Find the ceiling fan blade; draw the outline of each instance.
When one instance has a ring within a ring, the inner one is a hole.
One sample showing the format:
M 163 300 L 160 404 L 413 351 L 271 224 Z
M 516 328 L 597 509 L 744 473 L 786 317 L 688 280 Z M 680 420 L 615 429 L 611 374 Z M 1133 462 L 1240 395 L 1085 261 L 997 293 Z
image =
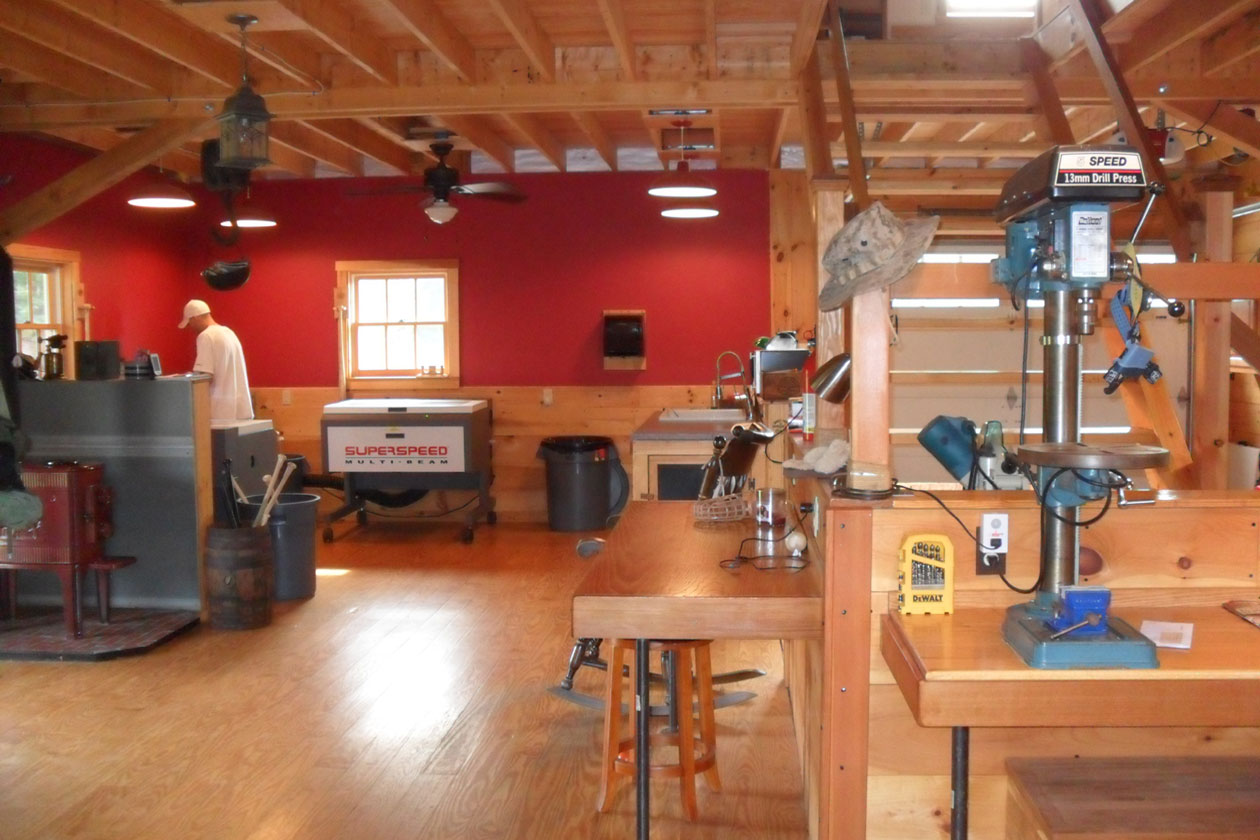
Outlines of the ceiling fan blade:
M 468 184 L 461 184 L 452 188 L 454 192 L 506 201 L 515 202 L 524 200 L 526 196 L 513 185 L 505 182 L 480 182 Z

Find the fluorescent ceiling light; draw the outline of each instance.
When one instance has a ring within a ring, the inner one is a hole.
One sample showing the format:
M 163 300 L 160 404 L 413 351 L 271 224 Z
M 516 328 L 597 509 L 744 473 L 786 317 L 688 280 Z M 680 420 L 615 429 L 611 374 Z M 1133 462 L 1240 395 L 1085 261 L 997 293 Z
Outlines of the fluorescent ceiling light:
M 260 206 L 250 203 L 246 203 L 236 210 L 237 228 L 269 228 L 277 225 L 274 215 Z M 220 223 L 220 227 L 232 227 L 231 219 L 223 219 Z
M 683 199 L 670 203 L 661 210 L 661 216 L 668 218 L 688 219 L 707 218 L 719 216 L 719 210 L 711 201 L 703 200 L 690 200 Z

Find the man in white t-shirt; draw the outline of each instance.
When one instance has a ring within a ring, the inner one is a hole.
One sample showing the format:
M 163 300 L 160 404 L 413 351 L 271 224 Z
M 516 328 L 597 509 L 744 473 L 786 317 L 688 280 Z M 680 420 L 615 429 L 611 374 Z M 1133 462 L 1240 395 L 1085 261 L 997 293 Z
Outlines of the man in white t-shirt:
M 193 366 L 193 371 L 211 374 L 212 379 L 210 385 L 211 421 L 249 420 L 254 416 L 243 352 L 239 339 L 231 329 L 215 322 L 210 313 L 210 307 L 202 300 L 192 299 L 185 306 L 179 328 L 191 327 L 196 335 L 196 359 Z

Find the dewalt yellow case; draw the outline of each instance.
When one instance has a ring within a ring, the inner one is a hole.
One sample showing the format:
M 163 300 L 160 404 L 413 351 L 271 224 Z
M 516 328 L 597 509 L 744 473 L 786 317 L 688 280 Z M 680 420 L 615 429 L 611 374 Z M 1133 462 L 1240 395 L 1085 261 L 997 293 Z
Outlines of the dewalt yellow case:
M 898 599 L 900 612 L 904 614 L 948 614 L 953 612 L 954 568 L 954 556 L 952 544 L 947 536 L 935 534 L 912 534 L 905 539 L 901 546 L 898 581 Z

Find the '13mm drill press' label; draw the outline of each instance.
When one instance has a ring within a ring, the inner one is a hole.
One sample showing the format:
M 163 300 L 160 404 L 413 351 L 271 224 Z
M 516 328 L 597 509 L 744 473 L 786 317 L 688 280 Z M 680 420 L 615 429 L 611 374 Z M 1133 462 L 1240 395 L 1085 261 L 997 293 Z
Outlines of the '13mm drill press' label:
M 1140 157 L 1136 152 L 1096 152 L 1066 153 L 1059 155 L 1055 179 L 1055 186 L 1145 186 L 1145 180 Z

